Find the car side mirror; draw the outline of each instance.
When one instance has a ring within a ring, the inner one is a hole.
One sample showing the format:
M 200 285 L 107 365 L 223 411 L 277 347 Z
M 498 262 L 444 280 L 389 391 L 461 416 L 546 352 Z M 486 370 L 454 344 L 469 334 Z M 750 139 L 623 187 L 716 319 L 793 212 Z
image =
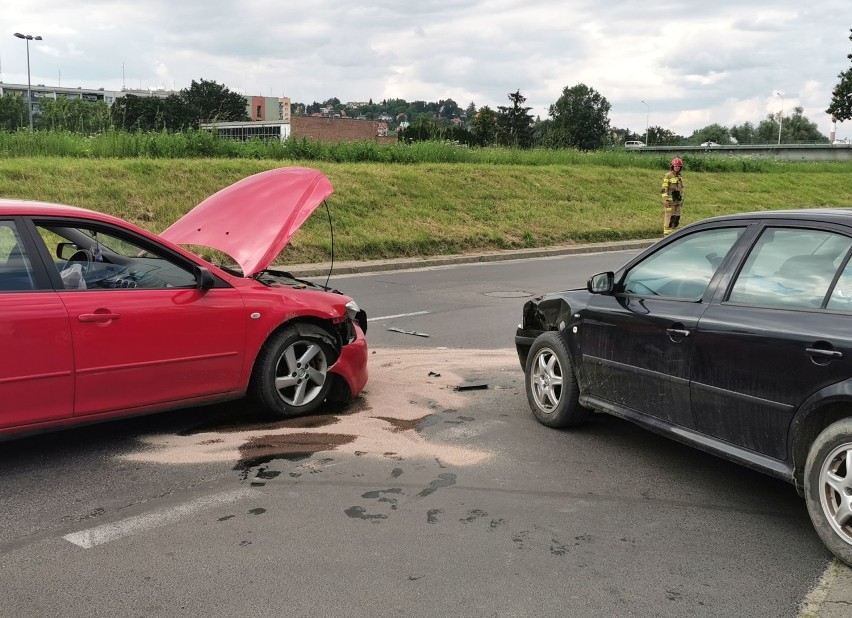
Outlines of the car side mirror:
M 198 290 L 205 291 L 211 289 L 215 284 L 216 280 L 210 270 L 204 267 L 196 266 L 194 272 Z
M 590 277 L 587 283 L 587 288 L 590 293 L 597 294 L 612 293 L 614 286 L 614 272 L 608 272 L 600 273 Z

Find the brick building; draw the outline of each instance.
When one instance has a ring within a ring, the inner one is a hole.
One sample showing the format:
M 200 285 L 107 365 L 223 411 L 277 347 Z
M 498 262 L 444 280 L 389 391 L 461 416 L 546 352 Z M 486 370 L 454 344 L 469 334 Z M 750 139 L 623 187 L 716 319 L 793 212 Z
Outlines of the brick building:
M 293 115 L 291 119 L 291 136 L 297 139 L 305 138 L 310 140 L 330 142 L 351 141 L 377 141 L 378 131 L 378 121 L 326 117 L 300 116 Z

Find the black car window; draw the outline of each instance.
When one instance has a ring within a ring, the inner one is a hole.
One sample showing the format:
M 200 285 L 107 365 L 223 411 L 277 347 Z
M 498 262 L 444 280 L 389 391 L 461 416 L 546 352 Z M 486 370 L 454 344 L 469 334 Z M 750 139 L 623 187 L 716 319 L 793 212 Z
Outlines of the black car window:
M 7 291 L 23 291 L 36 289 L 32 266 L 15 224 L 10 221 L 0 221 L 0 292 Z
M 795 308 L 820 308 L 835 275 L 852 243 L 852 238 L 826 231 L 791 228 L 767 228 L 761 235 L 748 257 L 732 288 L 728 301 L 765 306 Z
M 84 226 L 56 225 L 42 223 L 37 225 L 37 230 L 51 253 L 65 289 L 81 290 L 96 289 L 126 289 L 195 288 L 197 284 L 194 273 L 127 238 Z
M 743 232 L 745 227 L 731 227 L 698 231 L 673 241 L 646 258 L 630 269 L 624 278 L 623 289 L 625 293 L 647 296 L 652 295 L 696 300 L 702 297 L 716 271 L 731 248 Z
M 840 276 L 832 292 L 827 305 L 828 309 L 848 312 L 852 312 L 852 259 L 847 264 Z

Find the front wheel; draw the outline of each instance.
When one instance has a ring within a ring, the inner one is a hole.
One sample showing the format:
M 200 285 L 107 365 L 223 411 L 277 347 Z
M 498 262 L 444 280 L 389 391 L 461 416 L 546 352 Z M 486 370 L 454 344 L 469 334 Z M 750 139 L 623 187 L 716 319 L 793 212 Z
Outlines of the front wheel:
M 256 361 L 250 387 L 250 394 L 276 416 L 291 417 L 315 412 L 325 400 L 331 387 L 331 377 L 328 371 L 336 359 L 332 339 L 325 330 L 309 323 L 285 327 L 274 335 L 263 345 Z
M 531 408 L 538 421 L 547 426 L 557 428 L 581 426 L 589 417 L 592 411 L 579 405 L 579 390 L 565 342 L 559 334 L 551 331 L 538 336 L 529 350 L 525 370 L 525 382 L 528 401 Z
M 852 419 L 844 419 L 829 426 L 817 437 L 811 447 L 806 461 L 805 474 L 805 495 L 808 511 L 814 527 L 823 542 L 839 559 L 852 567 Z

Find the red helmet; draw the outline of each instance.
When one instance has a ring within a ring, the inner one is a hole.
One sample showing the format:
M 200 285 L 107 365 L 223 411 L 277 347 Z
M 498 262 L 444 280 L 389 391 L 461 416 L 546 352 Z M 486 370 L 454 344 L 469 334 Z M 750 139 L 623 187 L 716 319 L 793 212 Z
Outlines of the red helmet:
M 677 158 L 672 159 L 671 164 L 672 167 L 678 166 L 683 167 L 683 162 L 680 158 L 676 157 Z

